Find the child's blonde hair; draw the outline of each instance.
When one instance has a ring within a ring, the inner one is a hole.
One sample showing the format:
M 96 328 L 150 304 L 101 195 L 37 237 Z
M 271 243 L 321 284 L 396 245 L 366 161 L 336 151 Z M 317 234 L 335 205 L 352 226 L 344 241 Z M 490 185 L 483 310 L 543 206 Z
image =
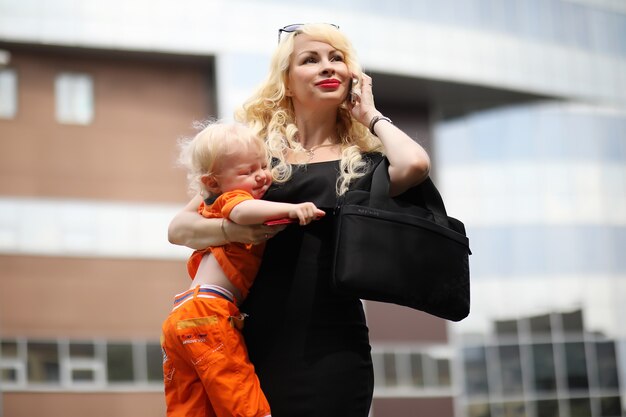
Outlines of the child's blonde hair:
M 216 121 L 210 121 L 197 124 L 202 130 L 193 138 L 184 138 L 179 142 L 180 152 L 178 162 L 187 169 L 187 176 L 190 194 L 200 193 L 204 198 L 211 194 L 202 181 L 203 176 L 215 174 L 219 167 L 219 162 L 223 157 L 248 149 L 252 146 L 257 147 L 268 158 L 264 142 L 248 127 L 242 124 Z

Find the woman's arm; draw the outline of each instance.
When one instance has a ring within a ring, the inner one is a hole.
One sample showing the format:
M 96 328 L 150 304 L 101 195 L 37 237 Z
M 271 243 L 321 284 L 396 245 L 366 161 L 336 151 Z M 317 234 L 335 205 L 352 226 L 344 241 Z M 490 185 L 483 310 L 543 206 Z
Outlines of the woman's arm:
M 383 144 L 385 150 L 385 154 L 389 160 L 390 192 L 391 196 L 400 194 L 410 188 L 422 182 L 428 176 L 430 169 L 430 158 L 424 149 L 415 141 L 394 125 L 381 119 L 375 126 L 374 130 Z
M 171 244 L 186 246 L 192 249 L 204 249 L 210 246 L 218 246 L 233 242 L 256 244 L 263 242 L 285 228 L 284 226 L 240 225 L 225 219 L 211 219 L 203 217 L 196 211 L 202 201 L 202 197 L 198 195 L 191 200 L 182 210 L 177 213 L 170 223 L 168 229 L 168 239 Z
M 374 127 L 374 131 L 381 141 L 386 155 L 390 163 L 389 169 L 390 181 L 390 195 L 397 195 L 418 184 L 428 177 L 430 169 L 430 159 L 427 153 L 419 144 L 397 127 L 385 120 L 379 120 Z M 372 91 L 372 78 L 362 73 L 361 82 L 361 97 L 352 109 L 353 116 L 368 128 L 374 117 L 382 115 L 375 107 Z

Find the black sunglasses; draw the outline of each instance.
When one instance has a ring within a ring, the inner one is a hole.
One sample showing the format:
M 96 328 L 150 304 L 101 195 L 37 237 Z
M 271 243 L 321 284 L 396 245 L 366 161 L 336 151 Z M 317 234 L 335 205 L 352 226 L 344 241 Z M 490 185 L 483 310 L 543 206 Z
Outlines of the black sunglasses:
M 285 26 L 282 28 L 278 29 L 278 43 L 280 43 L 282 33 L 291 33 L 295 32 L 305 25 L 306 24 L 300 23 L 298 24 L 292 24 Z M 325 23 L 336 28 L 337 29 L 339 29 L 339 26 L 335 24 L 329 23 Z

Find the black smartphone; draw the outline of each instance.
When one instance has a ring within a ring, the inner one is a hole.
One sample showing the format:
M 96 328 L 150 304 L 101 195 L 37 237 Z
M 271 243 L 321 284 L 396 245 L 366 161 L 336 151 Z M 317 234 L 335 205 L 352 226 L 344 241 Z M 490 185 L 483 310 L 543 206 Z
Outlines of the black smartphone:
M 349 82 L 348 90 L 346 98 L 346 102 L 353 104 L 354 104 L 355 100 L 354 96 L 352 92 L 353 86 L 357 84 L 358 83 L 358 79 L 356 78 L 352 78 L 350 84 Z

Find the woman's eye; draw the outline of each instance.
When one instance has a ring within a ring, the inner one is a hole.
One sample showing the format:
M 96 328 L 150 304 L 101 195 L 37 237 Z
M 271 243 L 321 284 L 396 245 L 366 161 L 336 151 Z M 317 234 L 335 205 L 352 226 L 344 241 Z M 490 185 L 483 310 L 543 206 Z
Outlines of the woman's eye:
M 342 62 L 344 60 L 343 56 L 339 55 L 334 55 L 336 56 L 331 57 L 331 61 L 335 61 Z
M 314 63 L 318 61 L 313 57 L 309 57 L 307 58 L 303 61 L 305 64 L 308 63 Z

